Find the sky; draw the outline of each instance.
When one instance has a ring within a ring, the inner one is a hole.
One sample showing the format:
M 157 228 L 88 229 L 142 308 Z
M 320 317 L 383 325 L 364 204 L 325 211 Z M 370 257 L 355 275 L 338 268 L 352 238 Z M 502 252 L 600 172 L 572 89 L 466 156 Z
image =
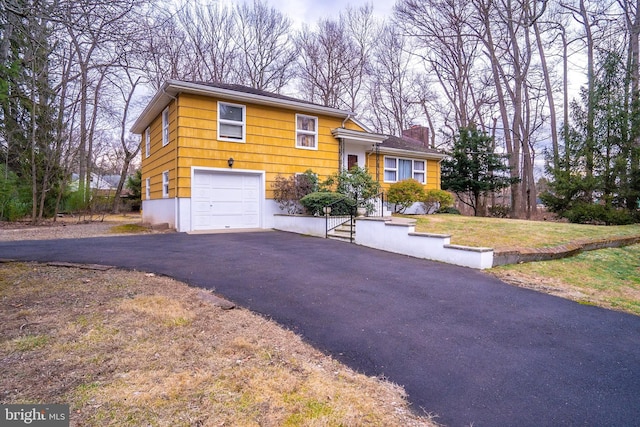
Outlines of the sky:
M 267 0 L 267 3 L 281 12 L 289 16 L 297 27 L 299 27 L 305 24 L 312 25 L 320 18 L 330 18 L 335 17 L 349 5 L 355 8 L 368 4 L 372 4 L 375 16 L 379 18 L 390 17 L 393 11 L 394 0 L 350 0 L 346 1 L 342 0 Z

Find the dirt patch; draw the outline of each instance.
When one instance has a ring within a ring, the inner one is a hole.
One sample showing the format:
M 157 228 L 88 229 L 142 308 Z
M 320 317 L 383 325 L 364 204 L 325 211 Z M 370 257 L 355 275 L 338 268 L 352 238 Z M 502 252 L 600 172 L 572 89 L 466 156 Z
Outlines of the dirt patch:
M 223 309 L 202 296 L 202 291 L 165 277 L 113 269 L 105 271 L 22 263 L 0 264 L 0 361 L 3 371 L 0 381 L 0 403 L 67 403 L 71 405 L 71 425 L 199 425 L 203 426 L 240 425 L 280 426 L 287 425 L 378 425 L 429 426 L 436 425 L 427 417 L 418 417 L 409 407 L 403 389 L 386 381 L 357 374 L 303 342 L 298 336 L 269 320 L 242 309 Z
M 585 290 L 565 283 L 554 278 L 547 278 L 538 276 L 534 277 L 515 271 L 507 271 L 489 270 L 488 273 L 494 275 L 503 281 L 513 285 L 546 293 L 556 296 L 577 301 L 588 301 L 592 296 L 585 293 Z

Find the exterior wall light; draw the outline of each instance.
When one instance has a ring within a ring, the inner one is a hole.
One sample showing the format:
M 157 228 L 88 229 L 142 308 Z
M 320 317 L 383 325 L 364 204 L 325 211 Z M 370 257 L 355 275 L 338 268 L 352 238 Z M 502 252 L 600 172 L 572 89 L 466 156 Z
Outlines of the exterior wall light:
M 228 160 L 228 164 L 229 168 L 232 168 L 234 163 L 234 160 L 231 156 Z

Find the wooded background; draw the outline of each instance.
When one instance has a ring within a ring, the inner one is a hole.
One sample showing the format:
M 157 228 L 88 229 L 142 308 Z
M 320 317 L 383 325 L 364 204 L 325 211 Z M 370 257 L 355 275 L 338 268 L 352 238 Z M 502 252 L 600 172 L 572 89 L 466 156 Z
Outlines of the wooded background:
M 170 2 L 143 0 L 0 0 L 0 218 L 23 211 L 35 221 L 54 213 L 67 196 L 71 173 L 78 174 L 81 193 L 92 171 L 121 174 L 120 191 L 140 150 L 140 138 L 127 130 L 150 96 L 167 79 L 241 84 L 359 113 L 358 118 L 377 132 L 398 135 L 402 130 L 418 124 L 429 128 L 429 144 L 447 151 L 462 128 L 474 128 L 494 138 L 496 152 L 507 153 L 511 177 L 516 178 L 508 191 L 511 217 L 529 217 L 535 212 L 538 194 L 536 183 L 545 170 L 554 209 L 561 210 L 577 200 L 628 210 L 636 209 L 640 195 L 640 110 L 638 79 L 640 0 L 398 0 L 393 15 L 384 20 L 375 18 L 372 7 L 344 8 L 331 18 L 300 25 L 265 2 Z

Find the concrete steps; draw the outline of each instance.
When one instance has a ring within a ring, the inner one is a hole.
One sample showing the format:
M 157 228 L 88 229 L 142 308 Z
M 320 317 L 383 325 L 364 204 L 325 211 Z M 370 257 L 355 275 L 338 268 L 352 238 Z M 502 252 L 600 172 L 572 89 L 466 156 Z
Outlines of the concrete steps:
M 328 238 L 342 241 L 351 242 L 351 225 L 349 220 L 341 225 L 330 231 L 327 235 Z M 355 223 L 353 226 L 353 234 L 355 237 Z

